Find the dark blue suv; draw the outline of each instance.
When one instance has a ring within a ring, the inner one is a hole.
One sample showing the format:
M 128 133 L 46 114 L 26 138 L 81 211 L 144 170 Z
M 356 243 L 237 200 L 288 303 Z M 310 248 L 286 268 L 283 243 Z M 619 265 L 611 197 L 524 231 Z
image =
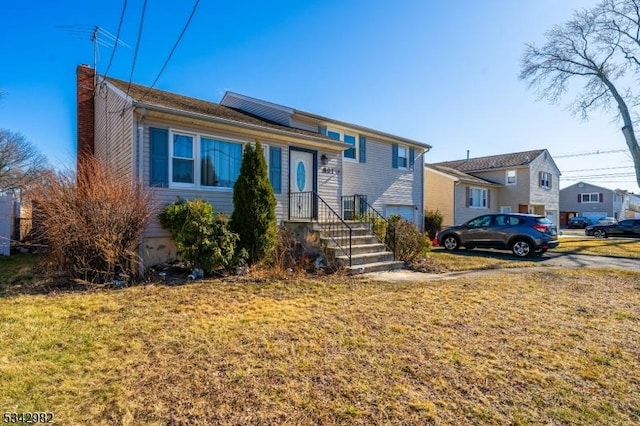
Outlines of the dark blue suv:
M 458 250 L 461 246 L 468 249 L 479 248 L 488 248 L 510 250 L 515 256 L 522 257 L 543 253 L 559 244 L 556 226 L 543 215 L 515 214 L 488 214 L 477 217 L 463 224 L 446 228 L 440 231 L 436 237 L 438 244 L 448 250 Z

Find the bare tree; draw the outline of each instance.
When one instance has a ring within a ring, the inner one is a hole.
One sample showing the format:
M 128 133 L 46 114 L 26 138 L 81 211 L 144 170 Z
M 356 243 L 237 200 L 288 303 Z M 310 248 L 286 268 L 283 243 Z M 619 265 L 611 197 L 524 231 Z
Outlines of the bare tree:
M 581 114 L 583 119 L 588 119 L 589 113 L 595 109 L 610 112 L 617 106 L 616 118 L 622 121 L 622 133 L 634 163 L 637 182 L 640 187 L 640 150 L 634 126 L 640 118 L 640 100 L 636 88 L 640 72 L 640 0 L 604 0 L 593 9 L 578 11 L 570 21 L 552 28 L 546 35 L 546 44 L 540 48 L 531 43 L 526 46 L 521 65 L 520 79 L 528 81 L 529 87 L 538 91 L 540 97 L 554 103 L 559 103 L 564 95 L 576 87 L 571 84 L 582 83 L 582 87 L 568 105 L 574 114 Z
M 0 129 L 0 193 L 16 190 L 24 190 L 37 181 L 40 177 L 43 171 L 47 166 L 46 158 L 28 141 L 20 134 L 4 129 Z

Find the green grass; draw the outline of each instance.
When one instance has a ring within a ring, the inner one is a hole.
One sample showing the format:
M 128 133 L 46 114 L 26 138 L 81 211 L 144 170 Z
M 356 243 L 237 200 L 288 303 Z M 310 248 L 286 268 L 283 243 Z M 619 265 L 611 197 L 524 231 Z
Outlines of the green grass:
M 379 283 L 335 277 L 321 281 L 291 279 L 287 281 L 202 281 L 180 286 L 141 286 L 120 290 L 13 296 L 0 298 L 0 338 L 4 345 L 0 355 L 0 408 L 4 411 L 53 411 L 59 424 L 402 424 L 628 424 L 640 422 L 637 396 L 640 392 L 640 275 L 617 270 L 497 271 L 485 276 L 410 284 Z

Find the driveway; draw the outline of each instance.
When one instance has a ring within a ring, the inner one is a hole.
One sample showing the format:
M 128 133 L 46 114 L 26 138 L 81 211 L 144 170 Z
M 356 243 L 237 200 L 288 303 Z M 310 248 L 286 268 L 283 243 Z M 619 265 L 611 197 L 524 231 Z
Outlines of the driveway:
M 526 267 L 518 270 L 534 271 L 552 268 L 618 268 L 630 271 L 640 272 L 640 260 L 636 259 L 578 254 L 547 252 L 543 256 L 527 258 L 528 261 L 538 262 L 540 266 Z M 502 271 L 516 271 L 506 267 L 505 269 L 495 269 L 451 272 L 445 273 L 428 273 L 400 270 L 385 272 L 374 272 L 361 275 L 361 277 L 377 281 L 398 282 L 415 282 L 446 279 L 453 279 L 463 276 L 480 275 Z M 478 250 L 470 251 L 463 250 L 456 253 L 462 257 L 483 255 L 510 260 L 519 260 L 514 256 L 503 252 Z

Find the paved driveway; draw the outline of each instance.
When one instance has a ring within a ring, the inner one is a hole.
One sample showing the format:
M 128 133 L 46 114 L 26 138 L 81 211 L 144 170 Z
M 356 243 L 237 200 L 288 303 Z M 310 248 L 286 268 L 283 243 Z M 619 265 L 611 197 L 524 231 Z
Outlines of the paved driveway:
M 640 260 L 638 259 L 565 253 L 559 253 L 550 251 L 539 257 L 530 257 L 525 260 L 537 262 L 539 266 L 530 266 L 517 270 L 511 268 L 467 271 L 459 271 L 439 274 L 416 272 L 405 270 L 401 270 L 386 272 L 378 272 L 363 274 L 362 277 L 378 281 L 399 282 L 416 282 L 443 279 L 452 279 L 463 276 L 510 271 L 516 272 L 524 270 L 528 271 L 541 270 L 549 268 L 619 268 L 630 271 L 640 272 Z M 472 251 L 461 250 L 456 253 L 463 258 L 467 256 L 488 256 L 508 260 L 521 260 L 507 252 L 477 249 Z

